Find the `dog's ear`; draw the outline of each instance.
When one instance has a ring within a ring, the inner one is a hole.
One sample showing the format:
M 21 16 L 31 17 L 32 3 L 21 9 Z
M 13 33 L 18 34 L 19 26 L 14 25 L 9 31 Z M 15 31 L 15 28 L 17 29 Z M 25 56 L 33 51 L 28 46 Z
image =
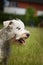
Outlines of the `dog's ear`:
M 11 21 L 10 20 L 9 25 L 12 25 L 13 22 Z
M 12 26 L 11 26 L 13 22 L 11 21 L 7 21 L 3 22 L 4 28 L 6 28 L 6 31 L 11 32 Z
M 3 25 L 6 29 L 8 26 L 10 21 L 3 21 Z
M 6 28 L 13 23 L 11 22 L 13 21 L 4 21 L 3 24 L 4 27 Z

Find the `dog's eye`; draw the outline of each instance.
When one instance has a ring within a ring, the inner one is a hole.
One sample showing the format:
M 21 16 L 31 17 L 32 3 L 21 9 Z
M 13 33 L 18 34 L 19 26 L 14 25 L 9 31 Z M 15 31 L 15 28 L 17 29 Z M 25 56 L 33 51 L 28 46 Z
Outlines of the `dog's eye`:
M 16 29 L 20 30 L 22 28 L 17 27 Z

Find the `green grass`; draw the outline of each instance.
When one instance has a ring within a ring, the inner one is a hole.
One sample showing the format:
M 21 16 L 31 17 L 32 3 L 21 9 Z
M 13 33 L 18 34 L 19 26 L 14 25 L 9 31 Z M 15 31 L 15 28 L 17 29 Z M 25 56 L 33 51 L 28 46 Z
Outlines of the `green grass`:
M 27 28 L 30 32 L 30 39 L 29 37 L 26 41 L 26 45 L 11 45 L 11 51 L 10 56 L 8 60 L 8 65 L 43 65 L 43 28 L 35 28 L 27 27 Z

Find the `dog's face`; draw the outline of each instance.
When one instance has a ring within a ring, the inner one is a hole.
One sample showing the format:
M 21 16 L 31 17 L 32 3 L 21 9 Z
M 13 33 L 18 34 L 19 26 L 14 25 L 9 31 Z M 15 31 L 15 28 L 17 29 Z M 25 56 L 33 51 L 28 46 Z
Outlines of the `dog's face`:
M 16 20 L 12 19 L 14 20 L 4 21 L 3 24 L 4 26 L 7 30 L 9 37 L 10 38 L 14 38 L 14 40 L 16 40 L 18 42 L 23 44 L 24 42 L 25 44 L 25 39 L 27 39 L 30 35 L 29 31 L 26 30 L 24 24 L 21 20 L 17 19 L 19 20 Z

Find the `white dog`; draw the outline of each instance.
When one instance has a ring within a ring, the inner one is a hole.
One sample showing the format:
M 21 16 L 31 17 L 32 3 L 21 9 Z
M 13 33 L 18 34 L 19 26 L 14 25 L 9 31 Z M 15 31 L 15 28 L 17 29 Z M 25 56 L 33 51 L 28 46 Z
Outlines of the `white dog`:
M 3 58 L 4 60 L 4 65 L 6 65 L 6 60 L 9 54 L 9 50 L 10 46 L 9 44 L 9 40 L 13 38 L 14 40 L 22 44 L 25 44 L 25 39 L 26 39 L 30 36 L 30 32 L 26 30 L 23 22 L 19 19 L 15 20 L 15 19 L 11 20 L 5 21 L 3 23 L 3 29 L 0 30 L 0 62 L 1 62 Z
M 15 20 L 15 19 L 6 21 L 3 22 L 4 28 L 7 28 L 8 30 L 8 39 L 10 39 L 14 37 L 15 40 L 21 42 L 19 43 L 24 43 L 26 38 L 28 38 L 30 36 L 30 32 L 26 30 L 23 22 L 19 19 Z

